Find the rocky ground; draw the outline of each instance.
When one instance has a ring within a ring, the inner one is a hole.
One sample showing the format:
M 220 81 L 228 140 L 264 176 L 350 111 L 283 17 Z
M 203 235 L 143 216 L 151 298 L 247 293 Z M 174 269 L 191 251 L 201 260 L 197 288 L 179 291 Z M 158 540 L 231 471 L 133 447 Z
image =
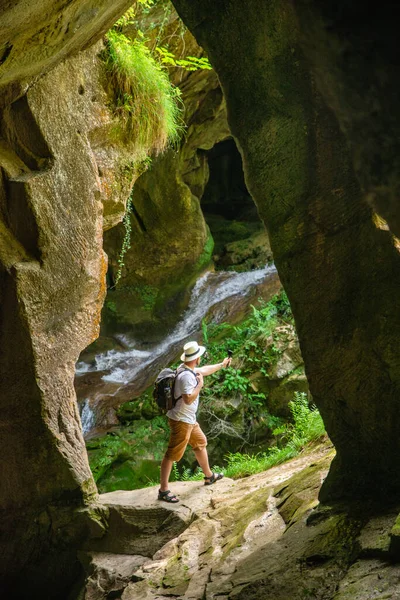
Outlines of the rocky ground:
M 236 481 L 226 479 L 212 487 L 206 487 L 200 482 L 181 482 L 173 484 L 173 490 L 180 498 L 178 505 L 157 502 L 157 488 L 107 493 L 99 497 L 108 514 L 109 527 L 105 536 L 90 543 L 80 556 L 88 574 L 86 586 L 82 588 L 79 599 L 165 600 L 172 597 L 191 600 L 249 600 L 282 600 L 313 599 L 356 600 L 400 598 L 400 567 L 395 560 L 395 532 L 392 528 L 398 511 L 394 510 L 372 517 L 359 507 L 352 510 L 318 506 L 318 492 L 335 452 L 329 440 L 323 440 L 299 457 L 266 472 Z

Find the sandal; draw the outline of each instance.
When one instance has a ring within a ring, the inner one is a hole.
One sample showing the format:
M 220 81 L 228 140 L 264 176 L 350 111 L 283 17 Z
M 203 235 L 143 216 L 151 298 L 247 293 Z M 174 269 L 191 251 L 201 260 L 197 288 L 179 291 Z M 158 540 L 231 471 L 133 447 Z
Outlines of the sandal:
M 163 491 L 159 490 L 158 495 L 158 500 L 164 501 L 168 503 L 175 503 L 179 502 L 179 500 L 175 495 L 170 492 L 170 490 Z
M 204 485 L 210 485 L 216 482 L 224 477 L 223 473 L 214 473 L 214 471 L 210 477 L 204 477 L 205 483 L 204 481 Z

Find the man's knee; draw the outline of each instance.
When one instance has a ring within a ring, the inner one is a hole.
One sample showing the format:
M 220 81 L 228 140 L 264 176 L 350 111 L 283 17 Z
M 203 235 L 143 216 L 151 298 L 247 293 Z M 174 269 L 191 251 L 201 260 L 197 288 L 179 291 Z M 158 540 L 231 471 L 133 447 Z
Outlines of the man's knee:
M 178 462 L 183 456 L 187 445 L 186 445 L 182 448 L 178 447 L 168 448 L 165 454 L 165 458 L 172 461 L 173 462 Z
M 204 450 L 207 446 L 207 442 L 203 443 L 205 444 L 200 444 L 196 446 L 192 446 L 193 451 L 196 452 Z
M 197 423 L 192 432 L 189 442 L 190 445 L 195 452 L 205 449 L 207 445 L 207 439 L 205 435 Z

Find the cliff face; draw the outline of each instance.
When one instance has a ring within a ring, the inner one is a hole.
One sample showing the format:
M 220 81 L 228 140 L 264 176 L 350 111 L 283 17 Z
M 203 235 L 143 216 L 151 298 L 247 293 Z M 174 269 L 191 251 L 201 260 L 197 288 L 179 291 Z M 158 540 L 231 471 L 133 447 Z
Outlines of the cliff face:
M 40 79 L 4 85 L 13 78 L 26 78 L 46 69 L 62 56 L 86 43 L 114 20 L 116 12 L 124 10 L 126 3 L 119 2 L 111 9 L 100 3 L 84 6 L 74 3 L 66 9 L 59 3 L 37 7 L 32 3 L 15 3 L 11 11 L 1 13 L 1 41 L 10 40 L 1 61 L 0 164 L 0 392 L 2 477 L 0 496 L 1 530 L 1 587 L 6 590 L 8 583 L 16 598 L 41 592 L 44 581 L 48 597 L 59 597 L 77 575 L 77 560 L 73 548 L 97 523 L 82 508 L 95 498 L 97 491 L 88 465 L 73 384 L 75 364 L 80 352 L 98 335 L 101 308 L 104 300 L 107 261 L 102 248 L 103 230 L 122 218 L 133 175 L 124 168 L 128 159 L 124 149 L 113 147 L 107 135 L 111 118 L 104 104 L 104 92 L 100 84 L 99 46 L 62 63 Z M 24 576 L 28 572 L 32 589 L 25 589 Z M 29 23 L 22 34 L 22 25 L 27 19 Z M 42 8 L 46 13 L 47 22 L 41 13 Z
M 211 261 L 214 244 L 204 218 L 200 203 L 209 174 L 206 152 L 219 142 L 230 136 L 222 92 L 215 72 L 211 70 L 184 71 L 180 68 L 171 68 L 171 78 L 181 91 L 184 128 L 179 146 L 152 160 L 151 166 L 137 181 L 132 192 L 132 202 L 130 247 L 124 257 L 124 264 L 117 288 L 109 291 L 104 314 L 104 321 L 109 324 L 107 332 L 113 333 L 115 329 L 127 327 L 138 335 L 149 336 L 153 332 L 158 336 L 176 321 L 177 316 L 188 301 L 187 287 Z M 169 43 L 169 50 L 178 59 L 187 55 L 200 56 L 203 52 L 189 32 L 183 28 L 175 11 L 162 6 L 153 8 L 150 14 L 138 20 L 138 26 L 149 34 L 149 46 Z M 125 233 L 124 226 L 120 225 L 106 233 L 104 240 L 104 247 L 109 258 L 110 280 L 114 281 L 119 268 L 118 261 Z M 128 28 L 126 32 L 134 37 L 137 32 Z
M 42 74 L 73 53 L 91 45 L 106 31 L 131 4 L 129 0 L 118 0 L 111 5 L 105 0 L 73 0 L 67 4 L 61 0 L 44 0 L 40 2 L 18 0 L 10 4 L 3 2 L 0 7 L 0 94 L 8 99 L 29 84 L 35 76 Z
M 381 16 L 375 28 L 376 9 L 363 11 L 354 31 L 352 17 L 358 19 L 358 12 L 341 3 L 327 6 L 321 14 L 314 3 L 269 3 L 229 1 L 228 5 L 211 2 L 175 0 L 174 5 L 207 53 L 218 74 L 226 97 L 230 128 L 241 149 L 249 189 L 268 228 L 277 270 L 292 304 L 311 393 L 322 414 L 329 435 L 338 452 L 320 495 L 324 499 L 398 493 L 400 483 L 397 465 L 400 455 L 400 415 L 398 409 L 400 370 L 395 350 L 400 331 L 397 303 L 399 284 L 399 243 L 373 211 L 368 201 L 373 197 L 375 206 L 385 206 L 381 213 L 386 218 L 397 213 L 398 150 L 399 104 L 394 105 L 399 93 L 393 75 L 396 35 L 386 16 Z M 370 70 L 372 46 L 376 54 Z M 395 217 L 389 222 L 397 232 Z

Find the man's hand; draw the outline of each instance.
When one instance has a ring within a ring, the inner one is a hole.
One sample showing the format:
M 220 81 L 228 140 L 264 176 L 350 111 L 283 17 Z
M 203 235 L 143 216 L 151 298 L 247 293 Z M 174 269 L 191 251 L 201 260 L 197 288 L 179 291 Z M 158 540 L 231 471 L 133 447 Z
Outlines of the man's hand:
M 198 383 L 197 387 L 200 389 L 202 389 L 204 384 L 203 374 L 201 372 L 197 372 L 196 375 L 197 381 L 198 379 Z
M 230 366 L 231 362 L 232 359 L 227 357 L 227 358 L 224 359 L 222 363 L 222 368 L 225 368 Z

